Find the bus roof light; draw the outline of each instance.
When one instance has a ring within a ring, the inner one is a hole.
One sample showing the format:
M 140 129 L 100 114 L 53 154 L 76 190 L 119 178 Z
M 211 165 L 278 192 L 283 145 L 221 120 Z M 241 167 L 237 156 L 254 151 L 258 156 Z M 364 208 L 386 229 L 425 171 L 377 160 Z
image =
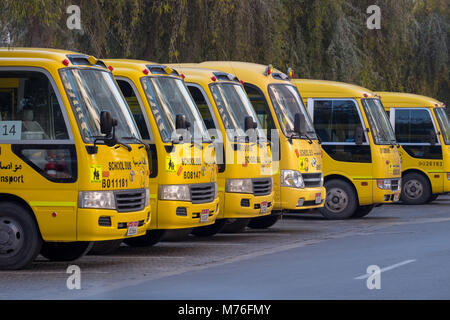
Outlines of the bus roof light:
M 267 67 L 265 72 L 267 76 L 268 76 L 273 73 L 273 68 L 272 64 L 269 64 Z
M 144 74 L 147 75 L 149 74 L 149 70 L 146 68 L 144 68 L 143 71 Z
M 216 80 L 217 82 L 217 79 L 214 75 L 213 77 L 212 75 L 211 80 L 215 82 Z
M 71 62 L 67 59 L 65 59 L 62 61 L 63 65 L 68 66 L 70 63 Z
M 108 68 L 111 72 L 115 69 L 110 65 L 109 64 Z

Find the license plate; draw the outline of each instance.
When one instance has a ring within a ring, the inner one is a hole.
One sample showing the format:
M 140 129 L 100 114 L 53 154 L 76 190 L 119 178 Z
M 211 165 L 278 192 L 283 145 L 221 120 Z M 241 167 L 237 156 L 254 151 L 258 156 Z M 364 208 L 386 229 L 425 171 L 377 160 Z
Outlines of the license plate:
M 131 236 L 139 234 L 138 233 L 138 225 L 139 225 L 138 221 L 131 221 L 133 222 L 129 222 L 128 225 L 127 236 Z
M 209 209 L 203 209 L 200 216 L 200 222 L 208 222 L 209 216 Z
M 266 201 L 265 201 L 261 203 L 260 213 L 266 213 L 267 211 L 268 206 L 268 202 Z
M 399 201 L 400 194 L 398 193 L 397 192 L 394 196 L 394 201 Z
M 321 193 L 317 193 L 315 196 L 315 202 L 316 204 L 320 204 L 322 201 L 321 197 Z

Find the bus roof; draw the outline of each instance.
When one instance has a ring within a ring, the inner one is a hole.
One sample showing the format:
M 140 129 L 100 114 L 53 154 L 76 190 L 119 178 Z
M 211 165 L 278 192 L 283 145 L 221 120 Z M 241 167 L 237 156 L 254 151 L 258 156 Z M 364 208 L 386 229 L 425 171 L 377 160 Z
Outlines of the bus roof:
M 425 96 L 415 94 L 394 92 L 378 92 L 384 107 L 387 110 L 394 107 L 396 108 L 409 107 L 407 108 L 416 107 L 426 107 L 430 108 L 441 107 L 445 107 L 445 104 L 435 99 Z
M 240 81 L 233 75 L 222 71 L 198 67 L 199 66 L 195 64 L 169 64 L 169 66 L 176 68 L 178 72 L 185 75 L 185 81 L 191 81 L 205 85 L 216 82 L 230 82 L 235 83 Z
M 347 83 L 323 80 L 299 79 L 293 79 L 292 83 L 296 85 L 303 99 L 304 98 L 371 98 L 375 98 L 376 94 L 369 89 L 359 86 Z
M 236 75 L 241 80 L 247 83 L 251 83 L 261 88 L 265 88 L 268 84 L 275 83 L 289 84 L 289 79 L 287 75 L 274 68 L 270 65 L 265 65 L 246 62 L 228 61 L 207 61 L 198 64 L 198 67 L 219 70 Z M 273 68 L 268 76 L 267 71 L 269 67 Z
M 105 59 L 104 62 L 108 65 L 108 69 L 111 66 L 115 75 L 134 74 L 138 73 L 143 76 L 152 75 L 175 76 L 179 77 L 178 71 L 171 68 L 166 65 L 162 65 L 154 62 L 142 60 L 126 59 Z
M 106 65 L 100 60 L 92 56 L 67 50 L 44 48 L 32 48 L 10 47 L 0 47 L 0 63 L 4 64 L 8 64 L 16 66 L 40 66 L 65 67 L 77 65 L 106 68 Z

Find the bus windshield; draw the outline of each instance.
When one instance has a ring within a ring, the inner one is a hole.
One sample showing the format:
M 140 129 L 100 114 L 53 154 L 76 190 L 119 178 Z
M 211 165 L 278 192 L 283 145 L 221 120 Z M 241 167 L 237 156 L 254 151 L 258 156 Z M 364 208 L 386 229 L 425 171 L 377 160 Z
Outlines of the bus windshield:
M 71 69 L 61 69 L 61 79 L 74 112 L 83 140 L 88 143 L 94 142 L 95 138 L 102 136 L 100 128 L 100 115 L 101 111 L 110 111 L 113 118 L 117 119 L 117 124 L 115 131 L 117 137 L 124 140 L 130 139 L 129 143 L 138 143 L 134 140 L 140 138 L 136 125 L 125 101 L 111 73 L 97 69 L 81 69 L 71 68 Z
M 300 136 L 300 138 L 313 139 L 317 139 L 315 131 L 299 94 L 295 86 L 291 85 L 277 84 L 269 85 L 269 93 L 278 121 L 283 132 L 288 137 L 293 137 L 297 134 L 294 130 L 294 124 L 295 114 L 298 113 L 302 114 L 305 118 L 306 129 L 305 127 L 306 136 Z
M 172 134 L 176 131 L 176 115 L 180 114 L 185 116 L 187 121 L 191 124 L 189 131 L 193 139 L 198 139 L 204 141 L 210 141 L 209 135 L 202 119 L 200 113 L 182 80 L 176 78 L 164 76 L 158 77 L 143 77 L 142 82 L 143 88 L 159 130 L 163 142 L 171 142 L 172 138 Z
M 375 144 L 383 145 L 396 143 L 395 136 L 393 130 L 383 106 L 379 99 L 362 99 L 363 106 L 368 119 L 372 134 Z
M 257 123 L 257 127 L 258 133 L 261 137 L 265 138 L 262 132 L 258 119 L 250 102 L 244 90 L 240 85 L 229 83 L 217 83 L 210 86 L 211 91 L 217 106 L 218 111 L 222 120 L 222 122 L 226 130 L 233 130 L 238 137 L 245 136 L 245 118 L 249 116 Z
M 441 134 L 443 138 L 446 145 L 450 145 L 450 122 L 447 114 L 446 113 L 444 108 L 435 108 L 434 111 L 440 127 Z

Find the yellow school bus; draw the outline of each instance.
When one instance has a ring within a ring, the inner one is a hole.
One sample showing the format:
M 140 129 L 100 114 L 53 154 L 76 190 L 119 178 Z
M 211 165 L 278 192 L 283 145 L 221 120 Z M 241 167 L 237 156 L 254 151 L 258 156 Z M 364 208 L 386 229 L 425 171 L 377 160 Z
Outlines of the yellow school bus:
M 112 71 L 120 88 L 128 103 L 144 141 L 150 145 L 149 161 L 150 165 L 150 199 L 153 215 L 149 228 L 145 236 L 124 240 L 130 246 L 149 246 L 159 241 L 168 230 L 180 230 L 189 233 L 192 228 L 214 224 L 219 211 L 219 204 L 217 180 L 217 169 L 214 146 L 202 121 L 201 116 L 184 83 L 183 79 L 175 69 L 147 61 L 114 59 L 104 61 Z
M 210 235 L 220 231 L 227 232 L 240 232 L 249 224 L 251 218 L 267 217 L 271 213 L 273 201 L 271 156 L 270 147 L 256 115 L 241 83 L 234 75 L 219 71 L 180 65 L 172 65 L 179 72 L 185 76 L 185 82 L 200 111 L 204 122 L 211 136 L 215 137 L 216 152 L 219 166 L 218 180 L 220 204 L 220 212 L 214 225 L 196 229 L 194 233 L 200 235 Z
M 381 100 L 388 114 L 398 142 L 401 146 L 399 150 L 402 161 L 402 186 L 401 201 L 407 204 L 423 204 L 435 200 L 441 194 L 450 192 L 450 122 L 443 103 L 432 98 L 413 94 L 386 92 L 379 92 Z
M 375 205 L 398 201 L 401 188 L 401 164 L 396 141 L 393 131 L 379 98 L 370 90 L 354 85 L 339 82 L 316 80 L 295 79 L 291 81 L 296 85 L 306 104 L 317 134 L 322 141 L 324 175 L 327 192 L 327 198 L 325 206 L 320 209 L 322 214 L 329 219 L 339 219 L 363 217 L 369 213 Z
M 69 261 L 78 258 L 88 250 L 91 242 L 126 238 L 144 235 L 150 220 L 148 164 L 146 152 L 139 141 L 140 136 L 132 116 L 111 73 L 101 61 L 92 56 L 60 50 L 21 48 L 0 48 L 0 172 L 0 269 L 16 269 L 26 267 L 39 253 L 51 260 Z
M 267 218 L 262 217 L 251 221 L 249 227 L 259 227 L 278 218 L 284 210 L 297 210 L 323 207 L 325 198 L 325 190 L 323 183 L 321 149 L 309 117 L 296 88 L 290 81 L 289 77 L 270 66 L 243 62 L 216 61 L 199 63 L 198 67 L 215 69 L 236 75 L 241 81 L 263 128 L 267 130 L 267 137 L 272 144 L 273 165 L 277 164 L 273 179 L 275 195 L 272 215 Z

